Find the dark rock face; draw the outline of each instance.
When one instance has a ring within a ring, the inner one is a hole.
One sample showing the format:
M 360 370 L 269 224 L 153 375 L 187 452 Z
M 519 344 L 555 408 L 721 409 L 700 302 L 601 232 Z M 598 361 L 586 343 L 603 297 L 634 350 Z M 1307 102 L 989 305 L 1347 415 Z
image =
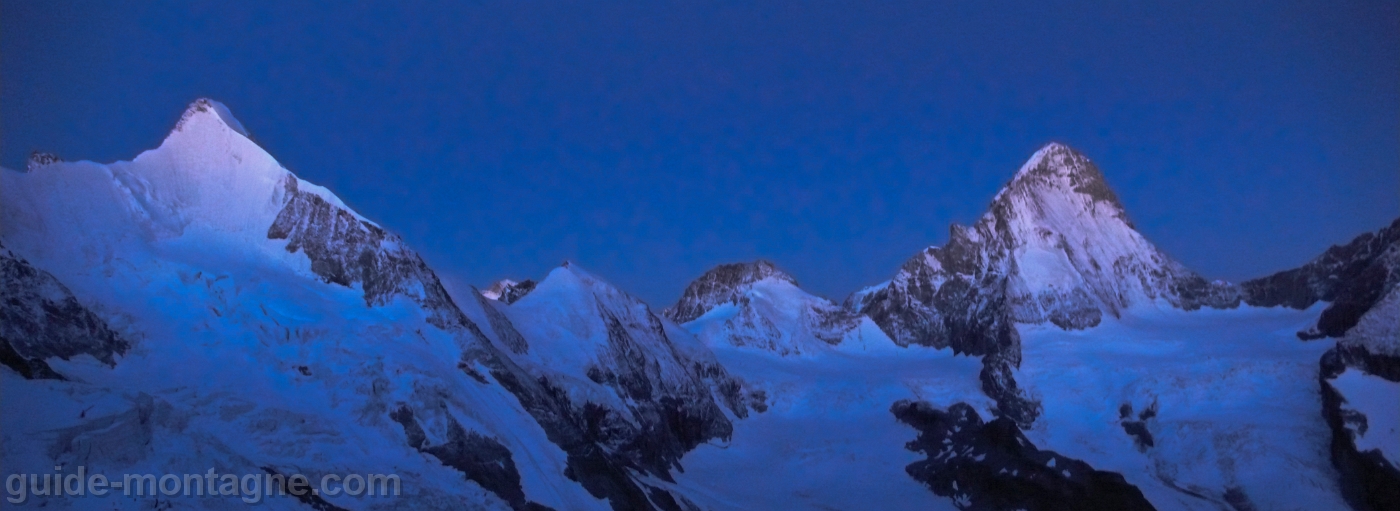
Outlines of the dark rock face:
M 467 431 L 454 419 L 448 417 L 446 439 L 438 445 L 429 445 L 426 434 L 415 418 L 411 408 L 401 405 L 389 415 L 403 427 L 410 446 L 437 458 L 445 465 L 462 472 L 467 479 L 477 483 L 506 502 L 515 510 L 544 510 L 550 508 L 527 500 L 511 452 L 497 441 L 473 431 Z
M 899 401 L 890 409 L 897 419 L 919 430 L 919 436 L 907 445 L 907 449 L 927 455 L 929 459 L 911 464 L 906 469 L 910 476 L 926 485 L 936 494 L 951 498 L 962 509 L 987 510 L 1015 509 L 1038 510 L 1149 510 L 1153 508 L 1140 491 L 1116 473 L 1095 470 L 1086 463 L 1035 448 L 1010 418 L 1001 417 L 985 423 L 971 406 L 962 402 L 942 411 L 924 402 Z
M 626 457 L 607 450 L 604 446 L 610 443 L 610 436 L 599 424 L 606 412 L 596 405 L 588 404 L 576 407 L 570 402 L 565 391 L 544 378 L 537 380 L 530 379 L 508 361 L 495 358 L 492 375 L 518 398 L 524 407 L 543 428 L 551 442 L 559 446 L 567 455 L 566 477 L 581 484 L 592 496 L 607 499 L 614 510 L 654 510 L 642 485 L 632 477 Z
M 1333 464 L 1340 472 L 1343 496 L 1357 510 L 1383 510 L 1400 509 L 1400 469 L 1388 461 L 1377 451 L 1360 451 L 1356 446 L 1353 429 L 1359 428 L 1364 433 L 1366 418 L 1347 409 L 1345 397 L 1329 383 L 1347 369 L 1358 370 L 1394 382 L 1400 382 L 1400 357 L 1372 353 L 1363 346 L 1340 344 L 1322 356 L 1319 378 L 1322 390 L 1323 416 L 1332 431 L 1330 451 Z
M 52 356 L 66 360 L 81 354 L 87 354 L 108 365 L 115 365 L 116 357 L 128 349 L 130 345 L 109 328 L 106 323 L 78 302 L 68 289 L 50 274 L 31 265 L 0 245 L 0 362 L 30 379 L 40 378 L 63 379 L 44 361 Z
M 679 468 L 679 458 L 703 442 L 732 435 L 732 426 L 721 406 L 738 417 L 747 416 L 747 398 L 741 386 L 713 359 L 689 359 L 668 335 L 665 322 L 641 302 L 587 276 L 578 276 L 590 281 L 577 291 L 588 295 L 607 335 L 607 345 L 594 355 L 596 361 L 587 367 L 585 377 L 615 392 L 628 406 L 620 408 L 589 402 L 571 402 L 563 382 L 545 369 L 532 378 L 501 372 L 492 374 L 516 394 L 554 442 L 568 454 L 568 475 L 595 496 L 608 499 L 614 510 L 668 508 L 674 503 L 680 510 L 693 507 L 678 495 L 661 496 L 667 492 L 639 480 L 634 473 L 671 481 L 670 470 Z
M 1300 333 L 1300 338 L 1339 337 L 1353 326 L 1382 297 L 1384 292 L 1400 281 L 1400 218 L 1390 225 L 1376 232 L 1363 234 L 1346 244 L 1331 247 L 1320 256 L 1300 267 L 1240 284 L 1244 301 L 1250 305 L 1266 307 L 1283 306 L 1299 309 L 1306 308 L 1319 301 L 1332 302 L 1323 312 L 1314 331 Z
M 680 300 L 662 314 L 677 323 L 686 323 L 699 317 L 718 304 L 729 303 L 736 303 L 741 299 L 744 286 L 768 278 L 774 278 L 787 281 L 796 286 L 798 282 L 768 261 L 761 260 L 751 263 L 738 263 L 721 265 L 707 272 L 688 286 Z
M 511 304 L 522 298 L 535 288 L 536 282 L 528 279 L 519 283 L 504 290 L 500 299 L 503 303 Z
M 287 239 L 287 252 L 303 251 L 311 262 L 311 270 L 326 282 L 348 287 L 359 283 L 367 306 L 385 305 L 394 295 L 406 296 L 438 315 L 433 318 L 435 326 L 444 327 L 450 323 L 461 325 L 464 320 L 435 274 L 417 254 L 406 248 L 398 237 L 369 222 L 359 219 L 351 212 L 328 202 L 318 194 L 299 191 L 297 177 L 288 175 L 284 182 L 286 202 L 267 232 L 268 239 Z
M 663 425 L 649 432 L 637 431 L 630 420 L 611 410 L 604 411 L 592 427 L 611 449 L 627 456 L 629 464 L 642 468 L 647 472 L 669 480 L 669 469 L 679 466 L 680 456 L 711 438 L 730 438 L 733 426 L 710 396 L 709 386 L 700 384 L 705 372 L 722 377 L 723 369 L 717 365 L 694 368 L 696 377 L 690 381 L 665 381 L 657 361 L 644 358 L 635 330 L 624 325 L 623 316 L 601 307 L 599 313 L 608 323 L 609 355 L 614 359 L 601 366 L 590 367 L 588 376 L 594 381 L 619 389 L 623 396 L 635 403 L 630 414 L 642 424 Z M 659 318 L 648 314 L 649 325 L 643 333 L 665 340 L 665 334 Z M 741 417 L 747 415 L 741 396 L 731 395 L 732 412 Z M 720 381 L 733 381 L 725 377 Z

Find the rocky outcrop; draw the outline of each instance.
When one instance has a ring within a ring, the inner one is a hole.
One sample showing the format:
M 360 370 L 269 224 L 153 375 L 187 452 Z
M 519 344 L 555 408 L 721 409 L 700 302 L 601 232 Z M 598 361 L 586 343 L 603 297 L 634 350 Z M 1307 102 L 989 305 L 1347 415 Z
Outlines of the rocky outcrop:
M 1344 245 L 1332 246 L 1317 258 L 1299 267 L 1240 284 L 1245 303 L 1262 307 L 1285 306 L 1298 309 L 1306 308 L 1319 301 L 1330 302 L 1314 328 L 1298 334 L 1302 338 L 1339 337 L 1352 327 L 1383 296 L 1384 292 L 1400 281 L 1400 219 L 1396 219 L 1391 225 L 1376 232 L 1363 234 Z
M 34 172 L 46 166 L 64 161 L 60 157 L 54 154 L 40 151 L 32 151 L 28 159 L 26 166 L 26 170 L 30 172 Z
M 1000 417 L 985 423 L 971 406 L 961 402 L 942 411 L 925 402 L 899 401 L 890 409 L 898 420 L 916 429 L 920 434 L 905 447 L 929 457 L 906 467 L 907 473 L 938 495 L 951 498 L 960 509 L 991 510 L 1149 510 L 1153 508 L 1138 488 L 1128 483 L 1120 474 L 1096 470 L 1086 463 L 1036 448 L 1009 417 Z
M 440 443 L 432 443 L 409 406 L 401 404 L 389 416 L 403 427 L 409 446 L 435 457 L 445 465 L 462 472 L 467 479 L 476 483 L 504 500 L 515 511 L 542 511 L 550 508 L 527 500 L 511 452 L 497 440 L 473 431 L 466 430 L 456 419 L 449 416 L 445 418 L 446 430 Z
M 101 319 L 81 304 L 63 284 L 50 274 L 33 266 L 0 245 L 0 362 L 28 378 L 63 378 L 44 361 L 54 357 L 65 360 L 85 353 L 107 365 L 115 365 L 117 357 L 129 349 L 129 343 L 121 338 Z
M 284 180 L 286 202 L 267 232 L 268 239 L 287 240 L 286 250 L 293 253 L 302 251 L 310 261 L 310 270 L 326 282 L 348 287 L 359 284 L 367 306 L 384 305 L 395 296 L 404 296 L 413 300 L 432 313 L 431 323 L 441 328 L 465 326 L 465 320 L 440 281 L 418 254 L 405 247 L 401 239 L 346 209 L 331 203 L 319 194 L 299 190 L 299 179 L 289 174 Z
M 522 298 L 535 288 L 537 282 L 527 279 L 520 282 L 516 282 L 508 279 L 504 279 L 494 283 L 485 290 L 479 293 L 487 298 L 500 301 L 507 304 L 511 304 Z
M 1328 337 L 1341 337 L 1336 346 L 1321 357 L 1319 376 L 1323 405 L 1322 414 L 1332 432 L 1330 451 L 1333 464 L 1340 472 L 1344 497 L 1357 509 L 1400 509 L 1400 474 L 1394 460 L 1388 460 L 1378 451 L 1359 448 L 1358 442 L 1367 432 L 1368 419 L 1362 411 L 1354 408 L 1339 385 L 1338 378 L 1349 371 L 1359 372 L 1361 378 L 1400 382 L 1400 310 L 1400 218 L 1375 233 L 1366 233 L 1345 244 L 1332 246 L 1321 255 L 1300 267 L 1242 283 L 1240 287 L 1244 302 L 1254 306 L 1267 307 L 1282 306 L 1299 309 L 1307 308 L 1318 302 L 1330 302 L 1313 327 L 1297 333 L 1299 338 L 1307 340 Z M 1352 395 L 1351 399 L 1371 400 L 1375 397 Z

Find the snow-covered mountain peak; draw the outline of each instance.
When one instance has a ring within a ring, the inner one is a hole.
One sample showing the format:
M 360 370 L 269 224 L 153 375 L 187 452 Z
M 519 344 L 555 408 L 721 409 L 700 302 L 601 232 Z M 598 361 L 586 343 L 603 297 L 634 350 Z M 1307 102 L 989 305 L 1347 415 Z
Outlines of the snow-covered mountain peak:
M 873 333 L 876 327 L 862 316 L 851 312 L 824 298 L 812 295 L 798 287 L 797 281 L 768 262 L 760 261 L 721 265 L 707 272 L 691 284 L 677 304 L 664 313 L 712 346 L 731 346 L 751 348 L 783 355 L 808 354 L 843 343 L 853 334 L 862 341 L 866 337 L 878 338 L 888 342 L 884 335 L 866 336 L 856 331 L 865 323 Z
M 145 151 L 131 160 L 104 164 L 87 161 L 68 162 L 52 157 L 38 157 L 42 172 L 0 172 L 0 216 L 27 220 L 2 223 L 0 233 L 15 252 L 31 260 L 42 262 L 50 272 L 117 272 L 135 254 L 163 252 L 162 256 L 193 261 L 213 257 L 255 260 L 270 256 L 300 269 L 348 285 L 343 269 L 327 260 L 328 254 L 303 254 L 309 240 L 297 236 L 326 235 L 325 227 L 348 236 L 382 239 L 390 246 L 397 240 L 352 210 L 325 188 L 300 180 L 245 135 L 241 125 L 218 101 L 198 100 L 191 105 L 159 147 Z M 302 224 L 319 220 L 328 224 L 313 230 Z M 324 239 L 326 243 L 344 241 Z
M 1101 312 L 1116 316 L 1124 309 L 1161 299 L 1173 306 L 1193 309 L 1202 305 L 1230 306 L 1238 302 L 1229 284 L 1211 284 L 1166 255 L 1135 230 L 1116 194 L 1095 164 L 1083 154 L 1063 144 L 1051 143 L 1035 153 L 993 201 L 987 213 L 965 235 L 956 237 L 943 251 L 966 252 L 956 245 L 964 239 L 993 250 L 988 259 L 1001 259 L 1007 277 L 1007 293 L 1016 321 L 1036 323 L 1048 320 L 1067 328 L 1080 328 L 1097 325 Z
M 703 274 L 689 285 L 680 300 L 673 306 L 665 311 L 665 315 L 678 323 L 683 323 L 696 319 L 715 307 L 727 303 L 737 303 L 748 289 L 758 282 L 766 280 L 786 283 L 795 288 L 799 285 L 796 280 L 768 261 L 760 259 L 752 262 L 725 264 L 719 265 Z
M 601 312 L 632 318 L 636 323 L 651 323 L 647 316 L 653 316 L 649 307 L 638 299 L 620 290 L 610 283 L 592 274 L 577 264 L 570 263 L 556 267 L 530 291 L 513 304 L 511 309 L 521 311 L 533 311 L 543 314 L 573 315 L 580 319 L 571 323 L 574 333 L 587 338 L 585 323 L 604 324 L 596 317 Z M 605 326 L 596 333 L 605 334 Z
M 1014 323 L 1050 323 L 1069 330 L 1098 326 L 1104 316 L 1117 317 L 1130 308 L 1160 305 L 1190 310 L 1205 307 L 1235 307 L 1239 302 L 1239 291 L 1231 284 L 1209 282 L 1160 251 L 1134 229 L 1117 197 L 1092 160 L 1064 144 L 1052 143 L 1037 151 L 994 198 L 985 214 L 970 227 L 953 226 L 946 245 L 925 249 L 909 259 L 887 285 L 865 290 L 850 298 L 846 307 L 870 316 L 897 344 L 923 344 L 986 356 L 984 382 L 1001 407 L 1023 423 L 1033 420 L 1035 407 L 1019 399 L 1009 370 L 1020 363 L 1020 341 Z
M 1085 216 L 1110 218 L 1118 220 L 1098 227 L 1121 230 L 1133 228 L 1120 201 L 1097 166 L 1086 156 L 1073 148 L 1059 143 L 1050 143 L 1033 154 L 1011 180 L 995 197 L 987 215 L 992 215 L 1005 208 L 1022 209 L 1020 217 L 1044 223 L 1049 222 L 1060 224 L 1055 226 L 1063 228 Z
M 248 137 L 248 132 L 239 120 L 234 116 L 226 105 L 218 101 L 207 98 L 199 98 L 190 104 L 184 112 L 173 131 L 182 131 L 189 120 L 199 115 L 208 115 L 213 117 L 230 129 L 239 134 Z

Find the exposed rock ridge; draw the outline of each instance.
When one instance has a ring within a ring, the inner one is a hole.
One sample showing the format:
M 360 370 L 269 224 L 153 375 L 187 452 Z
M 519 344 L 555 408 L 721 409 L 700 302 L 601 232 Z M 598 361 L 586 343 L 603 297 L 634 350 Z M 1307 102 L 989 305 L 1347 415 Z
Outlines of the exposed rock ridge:
M 1318 257 L 1300 267 L 1242 283 L 1241 288 L 1244 301 L 1250 305 L 1263 307 L 1284 306 L 1299 309 L 1306 308 L 1319 301 L 1331 302 L 1323 312 L 1315 328 L 1299 334 L 1303 338 L 1339 337 L 1356 324 L 1367 311 L 1384 296 L 1384 291 L 1400 282 L 1400 217 L 1375 233 L 1365 233 L 1344 245 L 1334 245 Z
M 0 244 L 0 361 L 29 379 L 40 378 L 63 379 L 44 360 L 55 357 L 65 360 L 85 353 L 110 366 L 116 364 L 116 357 L 124 353 L 131 345 L 109 328 L 105 322 L 77 301 L 70 291 L 52 275 L 31 265 Z
M 462 472 L 466 479 L 475 482 L 498 496 L 515 511 L 542 511 L 550 508 L 526 499 L 521 483 L 521 477 L 515 465 L 511 452 L 497 440 L 463 428 L 457 420 L 449 416 L 445 418 L 446 429 L 440 442 L 433 443 L 415 416 L 412 408 L 405 404 L 400 404 L 390 415 L 393 420 L 401 425 L 411 447 L 437 458 L 445 465 Z
M 32 151 L 27 161 L 26 168 L 27 172 L 34 172 L 41 168 L 55 163 L 59 163 L 63 161 L 60 157 L 54 154 L 40 151 Z
M 434 314 L 432 320 L 437 327 L 446 328 L 449 324 L 462 326 L 466 321 L 437 277 L 416 253 L 406 248 L 398 237 L 311 192 L 299 191 L 299 179 L 289 174 L 284 181 L 286 202 L 267 232 L 268 239 L 287 239 L 286 251 L 305 253 L 311 264 L 311 271 L 327 282 L 348 287 L 360 285 L 367 306 L 384 305 L 396 295 L 410 298 Z

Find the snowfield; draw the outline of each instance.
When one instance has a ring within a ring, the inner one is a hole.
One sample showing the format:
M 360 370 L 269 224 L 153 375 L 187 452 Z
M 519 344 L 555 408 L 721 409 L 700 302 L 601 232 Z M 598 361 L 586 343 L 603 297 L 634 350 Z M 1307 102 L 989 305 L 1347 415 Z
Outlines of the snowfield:
M 1334 345 L 1334 340 L 1300 341 L 1294 333 L 1315 324 L 1321 305 L 1306 310 L 1242 307 L 1233 311 L 1205 309 L 1189 312 L 1166 308 L 1136 307 L 1089 330 L 1067 331 L 1047 325 L 1021 325 L 1024 359 L 1016 378 L 1044 407 L 1044 416 L 1025 434 L 1042 448 L 1087 461 L 1097 469 L 1120 472 L 1160 509 L 1218 509 L 1248 501 L 1257 509 L 1346 509 L 1338 493 L 1337 475 L 1328 458 L 1329 430 L 1322 417 L 1318 376 L 1320 356 Z M 1143 421 L 1154 445 L 1142 448 L 1125 430 L 1123 422 Z M 1141 412 L 1152 407 L 1156 416 L 1141 421 Z M 1124 408 L 1130 408 L 1128 420 L 1122 418 Z
M 811 356 L 789 357 L 733 346 L 714 347 L 721 362 L 750 387 L 765 392 L 769 409 L 737 423 L 729 443 L 703 445 L 681 460 L 686 471 L 676 476 L 692 500 L 717 510 L 790 509 L 869 509 L 894 510 L 956 509 L 950 500 L 935 495 L 905 473 L 905 466 L 920 458 L 903 446 L 915 436 L 915 430 L 896 421 L 889 406 L 899 399 L 922 399 L 944 407 L 965 400 L 973 403 L 985 414 L 991 403 L 978 388 L 979 359 L 924 347 L 898 348 L 872 325 L 863 335 L 880 338 L 869 351 L 835 349 Z
M 1300 342 L 1294 333 L 1315 323 L 1322 305 L 1305 310 L 1246 307 L 1230 310 L 1136 307 L 1091 329 L 1068 331 L 1049 325 L 1021 325 L 1024 359 L 1016 379 L 1044 406 L 1044 414 L 1026 434 L 1038 447 L 1087 462 L 1095 468 L 1121 473 L 1160 509 L 1212 509 L 1247 504 L 1259 509 L 1345 509 L 1327 451 L 1328 429 L 1320 413 L 1318 358 L 1334 344 L 1332 340 Z M 916 432 L 893 419 L 888 406 L 899 399 L 925 400 L 939 408 L 966 401 L 988 418 L 993 404 L 978 388 L 979 359 L 923 347 L 898 348 L 874 327 L 863 334 L 878 339 L 867 352 L 845 342 L 822 353 L 788 356 L 711 340 L 722 363 L 751 387 L 766 391 L 770 410 L 735 424 L 734 438 L 727 444 L 702 446 L 684 458 L 679 483 L 699 488 L 688 496 L 719 509 L 936 509 L 954 502 L 934 495 L 906 475 L 903 468 L 919 458 L 902 447 Z M 703 337 L 735 309 L 721 306 L 685 326 Z M 1152 439 L 1149 447 L 1125 430 L 1124 422 L 1141 422 Z M 1141 419 L 1148 408 L 1156 415 Z M 1124 404 L 1132 409 L 1124 420 Z

